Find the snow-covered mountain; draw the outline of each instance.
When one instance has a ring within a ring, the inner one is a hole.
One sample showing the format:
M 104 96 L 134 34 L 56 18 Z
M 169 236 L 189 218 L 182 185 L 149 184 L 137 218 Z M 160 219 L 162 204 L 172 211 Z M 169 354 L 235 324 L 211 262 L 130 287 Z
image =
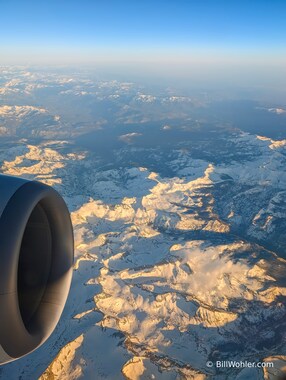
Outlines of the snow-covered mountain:
M 18 70 L 17 75 L 7 70 L 7 81 L 2 84 L 2 94 L 8 97 L 0 105 L 1 127 L 5 128 L 6 135 L 0 148 L 1 172 L 42 181 L 55 187 L 64 197 L 70 209 L 74 228 L 76 246 L 73 283 L 64 314 L 55 332 L 45 345 L 27 357 L 0 368 L 0 379 L 174 379 L 273 379 L 286 362 L 285 320 L 286 262 L 284 231 L 286 227 L 286 175 L 285 168 L 286 140 L 246 132 L 225 124 L 206 126 L 202 119 L 184 124 L 186 106 L 191 114 L 208 106 L 198 100 L 170 94 L 147 95 L 133 84 L 114 82 L 95 82 L 76 78 L 48 77 L 38 73 L 26 74 Z M 104 128 L 103 113 L 91 124 L 75 125 L 76 134 L 66 116 L 68 107 L 65 103 L 61 114 L 59 105 L 51 107 L 51 98 L 19 106 L 9 103 L 10 92 L 20 94 L 24 91 L 34 96 L 43 88 L 60 91 L 71 103 L 82 97 L 89 97 L 83 104 L 88 109 L 91 122 L 93 96 L 97 98 L 94 108 L 98 106 L 100 96 L 107 102 L 115 102 L 114 115 L 120 120 L 115 128 L 106 132 L 106 154 L 100 150 L 100 133 Z M 18 132 L 28 119 L 41 132 L 40 123 L 48 114 L 58 125 L 59 138 L 37 135 L 37 141 Z M 132 132 L 140 135 L 123 142 L 120 136 L 126 135 L 126 127 L 146 111 L 149 119 L 157 110 L 151 142 L 143 120 L 141 129 Z M 217 360 L 226 361 L 275 362 L 275 368 L 217 368 L 206 365 Z M 181 124 L 172 125 L 174 119 L 169 114 L 170 128 L 164 128 L 163 116 L 166 104 L 181 104 Z M 99 124 L 101 129 L 95 135 L 89 134 L 88 141 L 76 138 L 83 132 L 98 130 Z M 182 138 L 175 142 L 171 134 L 174 129 Z M 113 139 L 120 144 L 107 145 Z

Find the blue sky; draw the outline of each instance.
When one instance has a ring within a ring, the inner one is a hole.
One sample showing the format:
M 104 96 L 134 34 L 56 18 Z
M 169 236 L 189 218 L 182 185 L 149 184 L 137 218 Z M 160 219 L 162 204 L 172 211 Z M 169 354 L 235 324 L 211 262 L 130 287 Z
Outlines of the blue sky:
M 80 54 L 86 62 L 98 59 L 107 60 L 117 59 L 123 60 L 160 58 L 161 54 L 179 60 L 188 57 L 212 57 L 216 59 L 232 56 L 263 57 L 274 60 L 285 56 L 286 36 L 286 0 L 280 0 L 230 0 L 226 1 L 214 0 L 172 0 L 116 1 L 60 0 L 56 1 L 0 0 L 1 21 L 0 26 L 0 45 L 2 52 L 0 60 L 37 60 L 37 55 L 47 53 L 51 61 L 63 59 L 64 55 L 71 60 L 77 61 Z

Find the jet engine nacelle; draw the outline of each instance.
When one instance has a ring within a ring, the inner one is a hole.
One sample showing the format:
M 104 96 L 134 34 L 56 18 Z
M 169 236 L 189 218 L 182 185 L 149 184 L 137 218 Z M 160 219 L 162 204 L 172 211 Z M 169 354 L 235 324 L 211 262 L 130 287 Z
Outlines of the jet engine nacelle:
M 64 307 L 69 291 L 72 276 L 73 254 L 73 232 L 69 212 L 65 203 L 59 194 L 52 188 L 41 183 L 8 176 L 0 175 L 0 365 L 19 358 L 31 352 L 41 345 L 52 333 L 58 322 Z

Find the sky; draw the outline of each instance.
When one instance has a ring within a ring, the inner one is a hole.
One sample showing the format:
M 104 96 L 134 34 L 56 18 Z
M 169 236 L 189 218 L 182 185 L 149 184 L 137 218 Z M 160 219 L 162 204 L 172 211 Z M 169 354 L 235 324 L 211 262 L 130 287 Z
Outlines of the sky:
M 171 69 L 178 74 L 185 75 L 189 68 L 194 73 L 199 69 L 211 76 L 220 71 L 227 75 L 238 69 L 242 73 L 247 73 L 253 67 L 252 73 L 257 75 L 271 69 L 282 75 L 286 62 L 286 0 L 280 0 L 143 0 L 111 0 L 47 0 L 38 1 L 22 0 L 0 0 L 0 64 L 90 64 L 115 65 L 119 67 L 141 68 L 147 71 L 156 70 L 167 74 Z

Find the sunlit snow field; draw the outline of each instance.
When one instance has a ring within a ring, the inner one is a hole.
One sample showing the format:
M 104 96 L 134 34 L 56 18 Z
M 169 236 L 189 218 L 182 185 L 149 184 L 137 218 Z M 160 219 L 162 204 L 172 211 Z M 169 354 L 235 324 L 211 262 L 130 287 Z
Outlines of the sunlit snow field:
M 94 72 L 2 67 L 0 85 L 0 164 L 2 173 L 38 180 L 54 186 L 65 199 L 71 212 L 75 239 L 74 275 L 69 298 L 61 321 L 49 341 L 36 352 L 16 362 L 0 368 L 0 379 L 115 379 L 197 379 L 268 379 L 286 364 L 285 318 L 286 222 L 286 109 L 283 104 L 273 104 L 240 97 L 230 98 L 218 93 L 209 94 L 162 87 L 151 88 L 137 83 L 100 78 Z M 240 369 L 207 367 L 206 362 L 215 360 L 274 361 L 275 369 L 250 368 Z

